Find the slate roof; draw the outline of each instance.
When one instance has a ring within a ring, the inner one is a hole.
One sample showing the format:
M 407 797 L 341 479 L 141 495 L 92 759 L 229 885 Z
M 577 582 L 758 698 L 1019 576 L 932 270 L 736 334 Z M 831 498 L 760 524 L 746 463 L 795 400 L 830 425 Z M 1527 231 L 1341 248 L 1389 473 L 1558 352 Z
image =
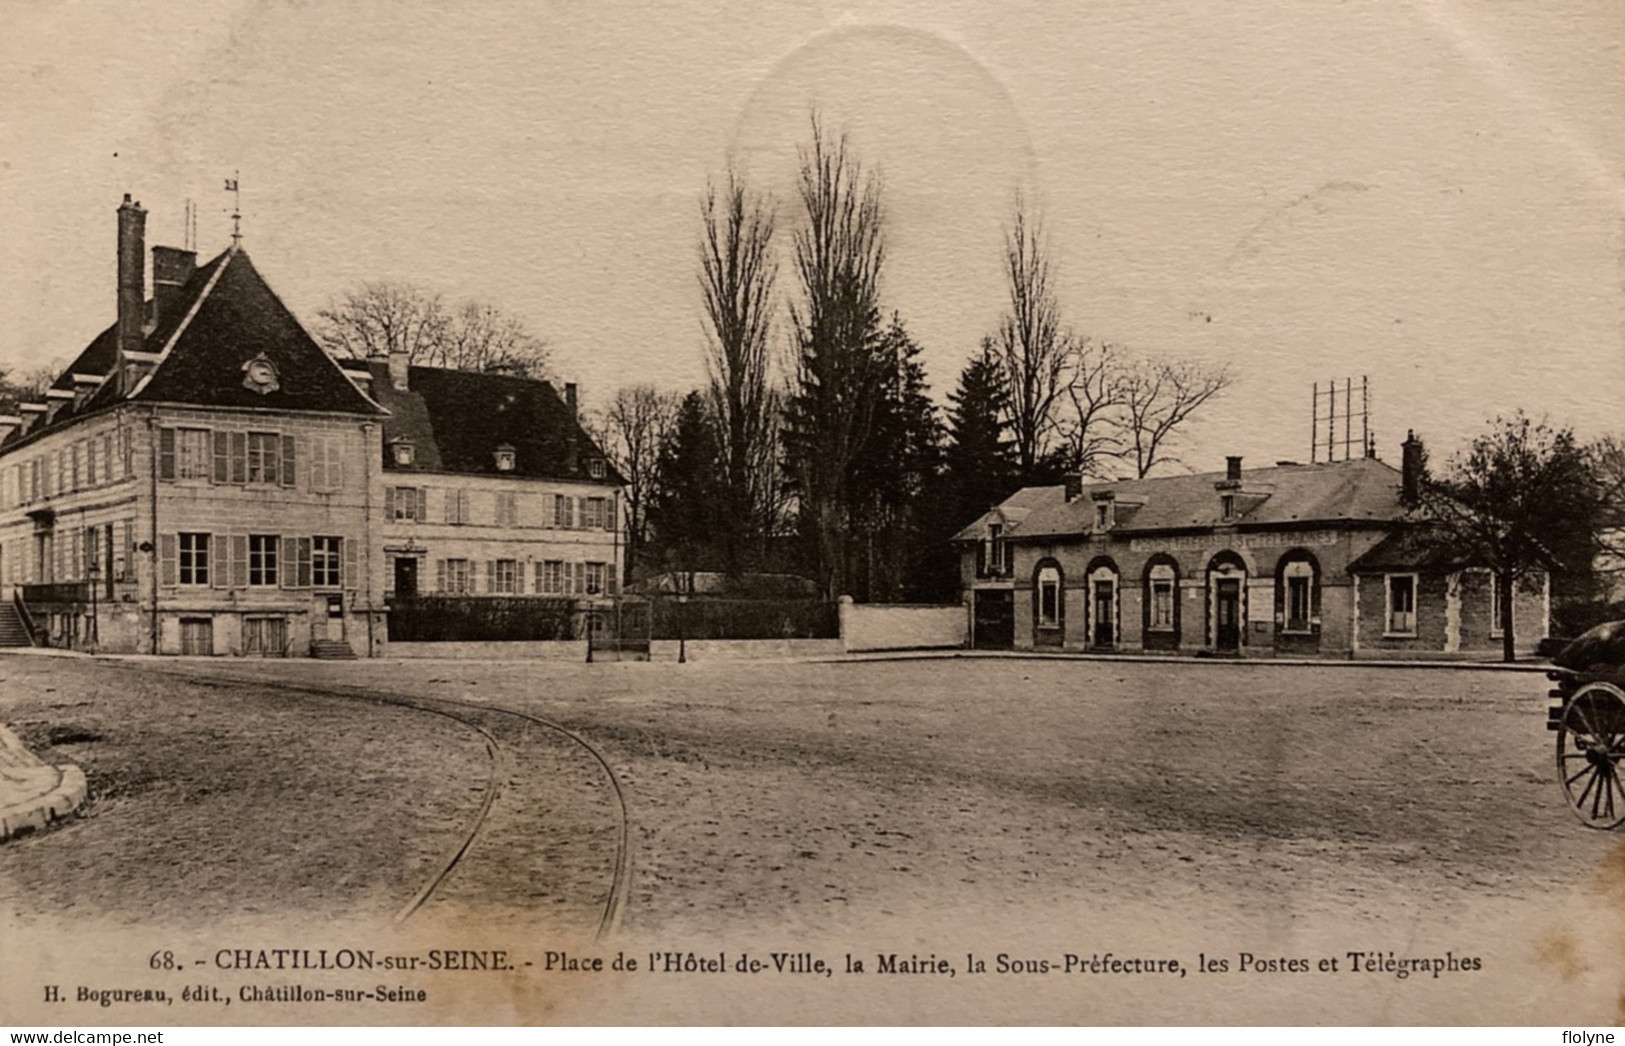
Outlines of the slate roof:
M 14 431 L 1 446 L 12 446 L 124 401 L 300 411 L 316 411 L 380 415 L 383 410 L 364 395 L 310 336 L 265 281 L 239 245 L 228 249 L 198 268 L 177 294 L 175 307 L 144 338 L 145 351 L 163 354 L 151 373 L 129 396 L 121 399 L 114 381 L 106 381 L 80 405 L 65 402 L 49 425 L 37 425 L 26 435 Z M 52 389 L 73 390 L 75 374 L 109 375 L 116 363 L 117 323 L 100 332 L 52 385 Z M 265 394 L 244 386 L 244 363 L 263 354 L 276 369 L 279 389 Z
M 618 485 L 623 482 L 600 449 L 572 415 L 565 402 L 548 382 L 510 375 L 413 366 L 408 369 L 408 390 L 396 390 L 390 380 L 387 361 L 369 361 L 373 396 L 391 413 L 384 423 L 385 470 L 396 472 L 442 472 L 557 479 Z M 389 447 L 403 437 L 414 445 L 413 464 L 399 465 Z M 510 471 L 497 470 L 495 452 L 502 444 L 513 447 L 516 466 Z M 594 458 L 605 462 L 605 476 L 593 479 L 589 464 Z
M 1235 490 L 1238 519 L 1222 520 L 1219 484 L 1227 475 L 1220 472 L 1085 484 L 1081 496 L 1067 503 L 1061 487 L 1025 488 L 1000 505 L 1024 511 L 1018 523 L 1006 512 L 1013 524 L 1006 535 L 1016 540 L 1091 535 L 1095 518 L 1095 495 L 1111 493 L 1116 500 L 1114 534 L 1131 535 L 1211 529 L 1223 523 L 1244 530 L 1332 524 L 1376 525 L 1404 520 L 1409 515 L 1400 501 L 1401 473 L 1376 459 L 1357 459 L 1332 463 L 1283 465 L 1245 470 Z M 986 515 L 956 536 L 956 540 L 976 540 L 990 515 Z
M 1403 529 L 1388 535 L 1349 564 L 1346 570 L 1352 574 L 1361 574 L 1411 570 L 1446 571 L 1476 565 L 1469 558 L 1428 538 L 1420 529 Z

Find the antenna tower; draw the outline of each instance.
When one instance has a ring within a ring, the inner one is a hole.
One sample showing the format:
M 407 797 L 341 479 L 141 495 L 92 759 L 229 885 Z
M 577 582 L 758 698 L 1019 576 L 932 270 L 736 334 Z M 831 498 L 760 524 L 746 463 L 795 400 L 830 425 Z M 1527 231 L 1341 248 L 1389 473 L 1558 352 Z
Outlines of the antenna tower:
M 1315 383 L 1312 388 L 1311 463 L 1349 460 L 1354 457 L 1353 448 L 1358 445 L 1362 457 L 1375 457 L 1369 421 L 1370 403 L 1368 378 L 1363 376 L 1357 389 L 1348 376 L 1340 383 L 1334 379 L 1325 384 Z M 1357 413 L 1360 423 L 1360 434 L 1356 443 L 1353 425 Z

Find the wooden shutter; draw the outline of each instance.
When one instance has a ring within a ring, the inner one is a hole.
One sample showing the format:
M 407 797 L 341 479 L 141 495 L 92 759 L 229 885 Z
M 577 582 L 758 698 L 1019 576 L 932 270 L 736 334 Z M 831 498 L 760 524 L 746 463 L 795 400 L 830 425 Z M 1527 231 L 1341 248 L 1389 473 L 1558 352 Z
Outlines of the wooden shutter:
M 283 435 L 281 439 L 281 485 L 288 487 L 296 486 L 296 441 L 294 435 Z
M 358 587 L 356 544 L 354 541 L 340 538 L 343 561 L 341 579 L 341 585 L 349 587 Z
M 234 587 L 244 587 L 248 585 L 249 576 L 248 539 L 246 535 L 232 535 L 229 540 L 231 548 L 231 575 L 230 584 Z M 280 571 L 281 565 L 279 561 L 278 566 Z
M 212 477 L 213 482 L 217 484 L 224 484 L 230 482 L 229 457 L 229 444 L 230 434 L 224 431 L 215 430 L 212 434 L 212 456 L 213 460 Z
M 206 583 L 213 587 L 219 588 L 226 587 L 229 583 L 229 542 L 224 534 L 209 534 L 204 537 L 206 550 L 205 560 Z
M 485 564 L 483 583 L 483 591 L 487 593 L 493 593 L 496 589 L 496 580 L 495 561 L 487 560 Z
M 414 518 L 420 521 L 427 521 L 428 517 L 427 510 L 427 487 L 421 487 L 417 489 L 417 514 Z
M 160 556 L 160 578 L 162 585 L 173 586 L 177 584 L 178 566 L 178 540 L 176 534 L 165 534 L 160 536 L 159 542 Z
M 608 595 L 613 596 L 617 594 L 618 582 L 618 571 L 615 563 L 610 563 L 605 565 L 605 588 Z
M 230 483 L 247 483 L 247 434 L 242 432 L 232 432 L 230 436 Z
M 176 433 L 174 429 L 169 427 L 159 429 L 159 474 L 161 479 L 174 480 L 176 472 Z
M 444 592 L 446 589 L 447 573 L 446 559 L 438 559 L 436 562 L 436 592 Z
M 297 587 L 297 579 L 296 572 L 293 567 L 297 560 L 297 546 L 296 539 L 291 536 L 283 536 L 280 541 L 279 568 L 279 586 L 285 588 Z
M 297 541 L 297 550 L 296 577 L 298 586 L 304 588 L 312 587 L 312 540 L 308 537 L 299 537 Z

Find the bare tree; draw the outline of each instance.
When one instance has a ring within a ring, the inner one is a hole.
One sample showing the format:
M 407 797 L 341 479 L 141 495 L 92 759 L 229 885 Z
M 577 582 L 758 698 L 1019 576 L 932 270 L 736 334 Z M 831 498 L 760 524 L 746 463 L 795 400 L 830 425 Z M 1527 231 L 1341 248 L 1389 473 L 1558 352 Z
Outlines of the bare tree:
M 67 365 L 59 359 L 18 372 L 0 368 L 0 413 L 14 413 L 22 403 L 40 401 Z
M 790 307 L 795 332 L 796 388 L 788 406 L 785 434 L 787 470 L 795 488 L 800 529 L 811 550 L 820 585 L 827 598 L 834 599 L 847 583 L 847 557 L 851 523 L 849 476 L 855 458 L 865 445 L 881 386 L 879 279 L 884 257 L 880 182 L 849 154 L 846 137 L 829 138 L 816 114 L 812 116 L 812 143 L 800 150 L 799 192 L 805 219 L 794 235 L 794 261 L 801 295 Z
M 1072 382 L 1077 350 L 1072 335 L 1062 329 L 1059 304 L 1053 286 L 1053 272 L 1047 241 L 1040 220 L 1030 215 L 1025 198 L 1017 197 L 1013 222 L 1005 237 L 1005 265 L 1009 302 L 992 345 L 1006 388 L 1005 413 L 1019 468 L 1024 478 L 1031 476 L 1059 438 L 1058 406 L 1062 404 Z
M 335 299 L 318 313 L 320 323 L 315 333 L 323 346 L 332 356 L 365 359 L 387 358 L 393 351 L 405 351 L 411 363 L 429 365 L 433 354 L 442 343 L 449 325 L 449 318 L 440 296 L 410 284 L 391 281 L 369 281 Z
M 1188 361 L 1143 361 L 1125 368 L 1120 379 L 1120 404 L 1108 423 L 1122 444 L 1121 457 L 1132 463 L 1136 477 L 1143 478 L 1157 465 L 1177 462 L 1173 454 L 1184 423 L 1199 409 L 1231 384 L 1232 378 L 1223 367 L 1214 368 Z
M 770 249 L 775 225 L 769 200 L 750 192 L 732 169 L 720 194 L 715 186 L 708 186 L 704 199 L 700 282 L 709 328 L 709 399 L 720 441 L 724 467 L 725 501 L 721 536 L 726 568 L 731 575 L 739 573 L 743 547 L 767 527 L 766 504 L 777 477 L 759 467 L 765 451 L 776 458 L 776 423 L 770 377 L 769 341 L 772 327 L 776 265 Z
M 1066 471 L 1097 477 L 1105 475 L 1105 464 L 1122 457 L 1123 441 L 1112 423 L 1122 407 L 1125 394 L 1122 353 L 1109 343 L 1095 343 L 1085 340 L 1074 345 L 1072 378 L 1065 388 L 1073 411 L 1058 423 L 1059 435 L 1064 442 Z
M 549 369 L 549 353 L 545 342 L 531 333 L 522 320 L 492 304 L 466 301 L 452 313 L 439 340 L 429 348 L 427 360 L 429 364 L 450 369 L 473 371 L 504 369 L 535 379 L 547 378 Z
M 630 582 L 638 553 L 646 546 L 649 538 L 649 510 L 658 496 L 659 458 L 674 426 L 681 397 L 657 390 L 653 385 L 639 384 L 620 388 L 606 409 L 589 420 L 591 433 L 625 481 L 627 535 L 626 580 Z

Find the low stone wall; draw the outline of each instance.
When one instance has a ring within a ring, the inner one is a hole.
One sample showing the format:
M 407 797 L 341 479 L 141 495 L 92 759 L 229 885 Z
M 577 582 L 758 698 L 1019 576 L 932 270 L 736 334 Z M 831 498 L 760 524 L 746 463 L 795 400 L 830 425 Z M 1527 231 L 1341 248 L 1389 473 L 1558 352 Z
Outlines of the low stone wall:
M 427 642 L 389 642 L 380 655 L 386 659 L 539 660 L 586 661 L 587 642 L 573 641 Z M 697 661 L 798 658 L 836 656 L 842 653 L 842 641 L 835 639 L 774 639 L 770 640 L 690 640 L 686 642 L 686 660 Z M 681 646 L 676 640 L 658 640 L 651 643 L 651 661 L 677 662 Z M 604 660 L 614 660 L 614 653 L 601 654 Z
M 587 647 L 586 640 L 538 641 L 496 641 L 386 642 L 379 656 L 386 659 L 514 660 L 519 659 L 585 661 Z
M 857 604 L 848 597 L 842 597 L 840 604 L 840 629 L 845 650 L 849 652 L 874 650 L 962 648 L 968 645 L 968 610 L 963 605 Z

